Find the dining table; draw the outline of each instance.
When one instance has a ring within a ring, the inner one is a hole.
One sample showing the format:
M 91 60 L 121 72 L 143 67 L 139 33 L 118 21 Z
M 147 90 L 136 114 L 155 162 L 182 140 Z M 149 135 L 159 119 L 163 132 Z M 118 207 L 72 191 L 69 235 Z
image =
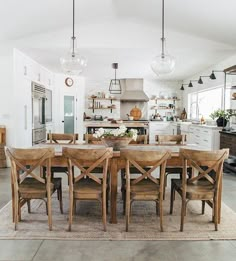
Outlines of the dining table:
M 125 160 L 120 155 L 120 151 L 113 151 L 113 155 L 111 159 L 109 164 L 110 180 L 110 223 L 115 224 L 117 223 L 117 205 L 118 183 L 118 177 L 120 170 L 125 168 Z M 171 157 L 167 161 L 167 166 L 182 166 L 182 160 L 180 157 L 179 152 L 180 148 L 199 150 L 206 150 L 206 148 L 193 144 L 179 144 L 175 145 L 171 144 L 170 145 L 148 144 L 133 144 L 121 149 L 124 150 L 130 149 L 133 150 L 150 151 L 167 150 L 171 152 Z M 102 144 L 95 144 L 97 145 L 89 144 L 55 144 L 44 143 L 36 145 L 38 147 L 46 147 L 44 146 L 54 147 L 55 151 L 55 156 L 52 160 L 51 165 L 57 167 L 62 167 L 67 166 L 67 162 L 66 158 L 62 154 L 62 147 L 68 147 L 88 149 L 97 149 L 106 147 Z M 219 205 L 221 201 L 219 198 Z

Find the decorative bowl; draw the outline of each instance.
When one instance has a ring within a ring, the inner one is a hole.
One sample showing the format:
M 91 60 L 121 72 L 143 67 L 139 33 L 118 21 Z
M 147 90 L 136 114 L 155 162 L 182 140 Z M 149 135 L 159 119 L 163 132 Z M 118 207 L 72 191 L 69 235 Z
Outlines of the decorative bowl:
M 111 136 L 109 137 L 104 137 L 102 138 L 102 142 L 108 147 L 113 147 L 114 152 L 115 151 L 119 151 L 121 147 L 122 148 L 126 147 L 131 141 L 133 139 L 129 137 L 119 137 Z

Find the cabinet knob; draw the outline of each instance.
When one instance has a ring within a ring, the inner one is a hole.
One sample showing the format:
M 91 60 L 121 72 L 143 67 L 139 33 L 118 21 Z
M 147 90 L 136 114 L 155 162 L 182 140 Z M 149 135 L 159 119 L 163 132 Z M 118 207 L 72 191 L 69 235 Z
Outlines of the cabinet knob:
M 64 123 L 64 120 L 62 120 L 62 123 Z

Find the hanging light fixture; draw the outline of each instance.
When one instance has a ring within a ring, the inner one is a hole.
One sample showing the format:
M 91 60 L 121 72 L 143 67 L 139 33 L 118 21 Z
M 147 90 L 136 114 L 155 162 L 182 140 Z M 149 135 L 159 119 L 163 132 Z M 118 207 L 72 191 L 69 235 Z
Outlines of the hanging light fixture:
M 112 94 L 121 94 L 121 87 L 120 80 L 118 79 L 116 79 L 116 71 L 118 68 L 118 63 L 112 63 L 112 67 L 115 71 L 115 78 L 113 79 L 111 79 L 109 88 L 109 92 Z
M 190 79 L 190 84 L 189 82 L 188 87 L 193 87 L 192 81 Z
M 162 0 L 162 28 L 161 47 L 161 53 L 160 55 L 155 57 L 152 62 L 151 65 L 152 70 L 159 76 L 162 75 L 170 74 L 174 69 L 175 65 L 175 61 L 174 57 L 173 57 L 166 52 L 166 48 L 165 47 L 166 41 L 164 33 L 164 0 Z
M 185 90 L 184 87 L 185 85 L 189 85 L 187 84 L 182 84 L 180 90 L 184 91 Z
M 198 84 L 203 84 L 203 82 L 202 78 L 211 78 L 208 76 L 200 76 L 198 82 Z
M 72 75 L 76 75 L 80 74 L 87 65 L 87 61 L 85 57 L 79 55 L 79 53 L 77 47 L 77 43 L 75 35 L 75 0 L 71 0 L 73 1 L 73 34 L 71 38 L 71 47 L 69 51 L 62 57 L 60 58 L 60 62 L 64 73 Z
M 214 75 L 214 71 L 213 70 L 210 76 L 209 75 L 210 79 L 215 80 L 216 78 L 215 73 Z
M 189 85 L 188 83 L 188 87 L 193 87 L 192 81 L 193 82 L 198 82 L 198 80 L 190 80 Z
M 201 75 L 198 81 L 198 84 L 203 84 L 202 78 Z

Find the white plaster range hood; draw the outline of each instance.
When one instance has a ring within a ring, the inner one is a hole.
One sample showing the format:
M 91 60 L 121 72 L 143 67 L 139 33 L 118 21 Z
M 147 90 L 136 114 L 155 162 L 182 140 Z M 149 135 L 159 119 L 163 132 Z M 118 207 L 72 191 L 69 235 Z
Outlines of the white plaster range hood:
M 145 102 L 149 101 L 149 98 L 143 89 L 143 79 L 139 78 L 135 79 L 136 78 L 131 78 L 127 79 L 120 79 L 121 86 L 122 90 L 122 94 L 120 100 L 123 101 L 140 101 Z

